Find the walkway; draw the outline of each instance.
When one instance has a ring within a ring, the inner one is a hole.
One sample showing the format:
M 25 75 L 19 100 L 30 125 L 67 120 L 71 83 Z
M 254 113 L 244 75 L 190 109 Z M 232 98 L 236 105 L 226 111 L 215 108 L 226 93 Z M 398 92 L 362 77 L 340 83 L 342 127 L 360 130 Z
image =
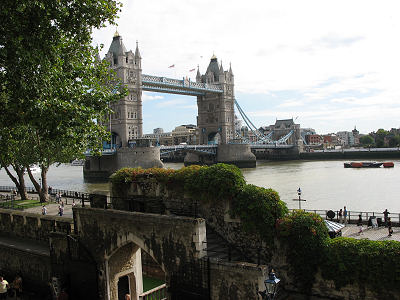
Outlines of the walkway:
M 342 229 L 342 236 L 347 237 L 349 237 L 357 239 L 366 239 L 380 241 L 390 240 L 399 241 L 400 243 L 400 228 L 398 227 L 392 227 L 393 229 L 393 234 L 390 238 L 388 235 L 388 229 L 384 227 L 373 228 L 369 227 L 363 226 L 363 233 L 359 235 L 359 227 L 353 224 L 351 224 Z

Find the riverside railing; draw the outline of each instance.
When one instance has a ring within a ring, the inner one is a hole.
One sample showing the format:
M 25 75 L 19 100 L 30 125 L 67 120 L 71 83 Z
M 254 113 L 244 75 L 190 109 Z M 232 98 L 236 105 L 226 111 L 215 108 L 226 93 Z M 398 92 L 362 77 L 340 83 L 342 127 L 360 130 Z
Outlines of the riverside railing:
M 361 211 L 347 211 L 347 217 L 346 219 L 348 224 L 354 224 L 358 222 L 358 217 L 360 214 L 364 223 L 367 223 L 371 217 L 376 217 L 378 221 L 378 224 L 383 224 L 384 220 L 384 216 L 383 212 Z M 302 209 L 303 211 L 308 212 L 314 213 L 319 215 L 323 218 L 331 220 L 327 215 L 329 210 L 314 210 Z M 389 216 L 391 219 L 393 226 L 399 226 L 400 220 L 400 213 L 393 213 L 389 212 Z M 340 222 L 339 211 L 331 210 L 335 213 L 335 217 L 331 219 L 332 221 Z M 298 209 L 290 209 L 291 212 Z M 344 216 L 342 216 L 342 220 L 344 223 Z

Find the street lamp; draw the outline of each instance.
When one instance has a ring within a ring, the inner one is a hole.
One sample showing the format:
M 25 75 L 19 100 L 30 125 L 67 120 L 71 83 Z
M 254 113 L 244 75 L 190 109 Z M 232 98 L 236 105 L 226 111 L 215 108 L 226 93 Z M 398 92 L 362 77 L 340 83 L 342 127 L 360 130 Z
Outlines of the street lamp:
M 280 279 L 275 276 L 275 273 L 273 269 L 272 269 L 268 276 L 268 280 L 267 278 L 264 282 L 266 289 L 264 292 L 258 292 L 262 295 L 263 299 L 273 300 L 275 297 L 277 293 L 278 288 L 278 284 L 280 281 Z
M 302 193 L 300 186 L 297 191 L 298 197 L 298 199 L 293 199 L 293 201 L 298 201 L 299 203 L 299 210 L 301 210 L 301 201 L 306 201 L 305 199 L 301 199 L 301 191 Z

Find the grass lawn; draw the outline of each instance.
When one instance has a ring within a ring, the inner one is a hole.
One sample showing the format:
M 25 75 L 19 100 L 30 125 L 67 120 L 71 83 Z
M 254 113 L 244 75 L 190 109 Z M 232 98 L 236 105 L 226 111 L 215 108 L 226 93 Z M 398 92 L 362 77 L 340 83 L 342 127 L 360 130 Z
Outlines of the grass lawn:
M 44 205 L 38 200 L 12 200 L 14 201 L 9 200 L 5 202 L 0 202 L 0 207 L 5 208 L 12 208 L 12 207 L 20 209 L 27 209 L 29 208 Z
M 164 281 L 157 279 L 145 276 L 143 276 L 143 292 L 145 292 L 152 289 L 165 283 Z

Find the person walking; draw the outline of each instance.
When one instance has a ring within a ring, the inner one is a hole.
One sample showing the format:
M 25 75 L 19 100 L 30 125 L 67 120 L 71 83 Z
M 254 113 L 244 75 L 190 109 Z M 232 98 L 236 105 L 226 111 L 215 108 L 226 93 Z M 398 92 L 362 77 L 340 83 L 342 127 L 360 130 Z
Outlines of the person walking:
M 343 221 L 343 211 L 341 208 L 338 214 L 339 218 L 339 223 L 342 223 Z
M 44 204 L 42 207 L 42 215 L 47 215 L 47 208 Z
M 3 276 L 0 276 L 0 299 L 7 299 L 7 292 L 10 287 L 8 282 L 5 280 Z
M 59 205 L 59 216 L 63 216 L 64 209 L 62 205 Z
M 359 228 L 359 233 L 358 231 L 359 236 L 361 234 L 363 234 L 363 226 L 361 213 L 360 215 L 359 213 L 357 225 Z
M 343 211 L 344 221 L 344 225 L 348 224 L 347 223 L 347 210 L 345 205 Z
M 387 220 L 388 234 L 389 232 L 388 236 L 392 236 L 393 232 L 391 219 L 390 216 Z
M 383 211 L 384 219 L 385 227 L 388 227 L 388 223 L 387 225 L 388 221 L 388 216 L 390 213 L 386 208 L 384 212 Z
M 14 280 L 12 284 L 12 288 L 14 289 L 15 293 L 16 299 L 22 299 L 22 277 L 19 275 L 17 275 Z

